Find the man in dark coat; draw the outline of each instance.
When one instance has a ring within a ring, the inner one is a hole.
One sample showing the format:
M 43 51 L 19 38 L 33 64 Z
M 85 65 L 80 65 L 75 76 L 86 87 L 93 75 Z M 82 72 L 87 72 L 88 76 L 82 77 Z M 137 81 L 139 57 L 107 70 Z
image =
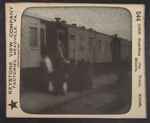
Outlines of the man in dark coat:
M 54 71 L 55 77 L 54 87 L 55 89 L 55 94 L 57 95 L 61 94 L 59 95 L 64 95 L 66 93 L 67 89 L 67 71 L 66 67 L 67 69 L 66 65 L 70 63 L 69 62 L 64 56 L 64 51 L 63 47 L 64 48 L 62 43 L 59 39 L 57 45 L 57 50 L 55 62 L 55 71 L 54 69 L 55 73 Z

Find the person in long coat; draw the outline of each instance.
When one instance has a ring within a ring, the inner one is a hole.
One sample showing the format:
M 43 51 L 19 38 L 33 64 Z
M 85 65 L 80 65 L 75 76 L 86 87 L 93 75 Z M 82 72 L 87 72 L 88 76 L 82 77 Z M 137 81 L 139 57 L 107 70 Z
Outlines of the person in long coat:
M 64 48 L 62 43 L 59 39 L 57 45 L 57 50 L 55 62 L 55 80 L 54 84 L 55 92 L 56 95 L 64 95 L 67 91 L 68 86 L 67 81 L 67 73 L 66 69 L 67 71 L 66 67 L 67 69 L 66 65 L 70 63 L 69 62 L 64 56 L 63 48 Z

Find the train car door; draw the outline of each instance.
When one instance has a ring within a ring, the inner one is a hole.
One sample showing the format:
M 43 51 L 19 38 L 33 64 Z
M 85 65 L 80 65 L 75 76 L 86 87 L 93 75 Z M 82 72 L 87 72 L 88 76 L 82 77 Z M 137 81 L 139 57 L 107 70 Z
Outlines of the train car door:
M 67 38 L 65 30 L 57 30 L 57 42 L 60 41 L 61 41 L 62 44 L 62 48 L 64 57 L 67 57 L 68 55 L 68 47 Z
M 55 17 L 56 23 L 56 34 L 57 46 L 59 41 L 59 44 L 61 41 L 62 46 L 61 46 L 63 50 L 63 54 L 66 59 L 68 56 L 68 41 L 67 32 L 68 26 L 66 25 L 66 21 L 65 20 L 61 20 L 61 18 L 57 17 L 56 19 Z
M 52 22 L 46 22 L 46 48 L 44 48 L 48 51 L 46 51 L 49 56 L 51 56 L 52 59 L 55 59 L 57 47 L 57 43 L 56 32 L 56 24 Z

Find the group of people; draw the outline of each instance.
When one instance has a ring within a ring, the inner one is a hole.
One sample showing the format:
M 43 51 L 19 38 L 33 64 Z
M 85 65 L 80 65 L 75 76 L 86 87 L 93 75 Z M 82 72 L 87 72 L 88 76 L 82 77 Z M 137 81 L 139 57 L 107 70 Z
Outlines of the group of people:
M 44 79 L 47 84 L 47 88 L 49 92 L 55 95 L 65 95 L 67 93 L 68 87 L 67 83 L 68 75 L 67 69 L 66 69 L 68 65 L 71 62 L 65 58 L 64 55 L 63 48 L 64 48 L 61 41 L 59 40 L 58 39 L 57 46 L 57 50 L 56 48 L 57 53 L 55 55 L 55 61 L 49 53 L 46 53 L 43 57 L 42 67 L 44 71 Z
M 64 56 L 64 49 L 63 45 L 61 41 L 58 41 L 57 46 L 57 53 L 54 61 L 51 56 L 47 54 L 43 57 L 44 74 L 45 78 L 46 78 L 46 82 L 48 82 L 48 84 L 47 88 L 49 92 L 55 95 L 66 95 L 69 90 L 69 89 L 81 91 L 85 89 L 87 89 L 91 87 L 91 80 L 88 74 L 88 63 L 84 62 L 84 60 L 79 61 L 81 62 L 76 63 L 71 60 L 66 59 Z M 69 87 L 71 88 L 68 88 Z

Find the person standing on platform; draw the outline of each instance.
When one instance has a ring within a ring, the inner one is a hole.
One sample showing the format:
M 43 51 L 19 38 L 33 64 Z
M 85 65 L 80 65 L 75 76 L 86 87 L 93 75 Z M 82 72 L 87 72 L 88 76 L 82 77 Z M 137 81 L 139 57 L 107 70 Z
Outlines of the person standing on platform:
M 64 56 L 64 47 L 61 41 L 59 39 L 57 43 L 57 47 L 56 62 L 56 73 L 55 71 L 56 76 L 56 80 L 54 84 L 55 88 L 55 91 L 56 95 L 60 95 L 58 94 L 62 95 L 66 94 L 68 90 L 68 86 L 67 79 L 68 77 L 66 69 L 66 64 L 69 64 L 70 63 L 69 60 L 67 60 Z

